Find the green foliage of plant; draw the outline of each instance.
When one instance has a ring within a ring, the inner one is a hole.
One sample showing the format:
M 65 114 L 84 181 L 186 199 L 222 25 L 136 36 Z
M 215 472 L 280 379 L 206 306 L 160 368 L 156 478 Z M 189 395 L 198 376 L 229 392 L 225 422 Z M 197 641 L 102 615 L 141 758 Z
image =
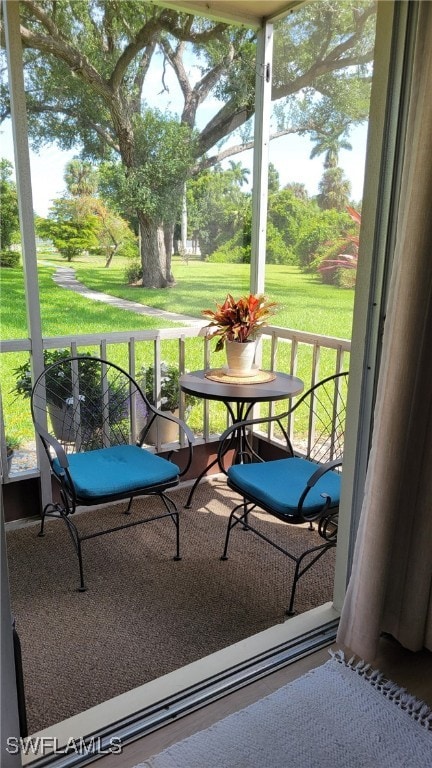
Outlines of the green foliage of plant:
M 0 267 L 11 268 L 18 268 L 20 261 L 20 252 L 13 250 L 0 250 Z
M 221 260 L 220 248 L 233 246 L 242 248 L 250 245 L 251 193 L 245 193 L 241 188 L 244 181 L 243 169 L 237 164 L 232 164 L 231 169 L 223 170 L 219 167 L 205 172 L 188 182 L 187 189 L 187 197 L 189 224 L 190 230 L 198 233 L 199 244 L 202 257 L 211 257 L 216 250 L 220 253 L 214 260 Z
M 161 410 L 165 410 L 174 411 L 179 408 L 180 402 L 180 372 L 177 365 L 162 361 L 160 368 L 161 381 L 160 400 L 160 406 Z M 157 406 L 156 380 L 154 366 L 142 366 L 137 375 L 137 381 L 143 386 L 143 390 L 147 398 L 152 405 Z M 193 395 L 186 395 L 185 402 L 188 408 L 198 401 Z
M 50 240 L 65 259 L 69 262 L 86 251 L 98 246 L 97 232 L 98 228 L 98 221 L 95 215 L 82 210 L 76 200 L 63 198 L 54 200 L 46 219 L 40 218 L 36 220 L 37 231 L 40 236 Z
M 356 283 L 356 278 L 360 238 L 361 213 L 351 206 L 347 206 L 347 212 L 353 223 L 350 231 L 345 231 L 344 236 L 333 242 L 327 242 L 319 248 L 315 256 L 315 264 L 323 282 L 346 288 L 354 288 Z
M 19 449 L 22 443 L 22 437 L 18 433 L 6 432 L 5 438 L 7 453 L 10 454 L 15 450 Z
M 119 199 L 123 208 L 139 210 L 147 217 L 157 222 L 174 222 L 180 204 L 182 187 L 193 158 L 195 135 L 186 125 L 182 125 L 171 115 L 147 109 L 140 116 L 136 115 L 134 119 L 134 133 L 136 149 L 135 165 L 126 172 L 125 167 L 117 163 L 105 167 L 104 172 L 109 184 L 110 173 L 113 178 L 110 184 L 118 190 Z
M 335 242 L 337 238 L 342 244 L 350 230 L 350 221 L 346 211 L 340 212 L 336 210 L 322 211 L 314 199 L 310 199 L 305 192 L 290 185 L 269 195 L 266 246 L 266 264 L 298 265 L 307 271 L 315 269 L 320 247 L 324 251 L 329 242 Z M 250 263 L 251 255 L 251 210 L 249 205 L 244 211 L 242 224 L 237 226 L 237 230 L 233 237 L 222 244 L 206 259 L 214 263 Z M 215 230 L 219 227 L 222 218 L 218 217 L 212 224 Z M 222 227 L 218 238 L 222 240 L 227 229 Z
M 219 337 L 214 351 L 220 351 L 224 346 L 225 341 L 235 341 L 242 343 L 256 338 L 256 334 L 263 326 L 268 325 L 270 317 L 274 312 L 275 304 L 262 295 L 256 295 L 250 294 L 235 300 L 231 294 L 227 294 L 225 301 L 221 304 L 216 303 L 216 310 L 204 309 L 200 313 L 211 321 L 207 327 L 213 329 L 210 335 Z
M 97 189 L 97 171 L 92 163 L 74 158 L 66 164 L 64 176 L 68 193 L 73 197 L 94 196 Z
M 351 190 L 351 185 L 345 176 L 342 167 L 327 167 L 319 184 L 319 193 L 317 197 L 317 201 L 320 207 L 324 210 L 330 210 L 335 209 L 339 211 L 344 211 L 349 202 L 349 198 Z
M 341 212 L 334 209 L 332 210 L 317 210 L 315 216 L 309 221 L 307 226 L 303 230 L 296 247 L 299 261 L 299 266 L 308 271 L 316 270 L 319 249 L 327 246 L 339 240 L 346 239 L 347 234 L 353 229 L 349 215 L 344 211 Z
M 268 215 L 270 238 L 275 236 L 271 233 L 277 232 L 287 252 L 287 256 L 283 262 L 275 260 L 269 263 L 291 263 L 295 260 L 297 244 L 302 233 L 316 214 L 317 208 L 315 201 L 299 198 L 291 188 L 285 188 L 274 193 L 269 196 Z
M 287 245 L 283 234 L 274 224 L 270 219 L 267 227 L 266 250 L 266 260 L 267 264 L 294 264 L 298 262 L 294 251 L 292 247 Z
M 67 376 L 64 375 L 64 368 L 60 372 L 55 369 L 47 372 L 45 380 L 49 402 L 60 407 L 72 393 L 72 373 L 70 368 Z M 16 380 L 12 392 L 19 396 L 30 398 L 32 388 L 30 362 L 28 360 L 12 370 Z M 83 358 L 80 362 L 80 370 L 89 392 L 97 389 L 100 367 L 92 359 L 87 360 L 88 354 L 78 355 Z M 44 350 L 44 363 L 45 369 L 70 357 L 70 352 L 67 348 L 60 350 Z
M 248 264 L 250 263 L 251 257 L 251 250 L 250 246 L 246 247 L 243 247 L 235 243 L 237 239 L 231 240 L 221 246 L 208 257 L 207 261 L 214 263 Z
M 19 236 L 19 223 L 18 202 L 16 185 L 11 179 L 13 168 L 12 164 L 7 160 L 3 158 L 0 161 L 0 197 L 1 205 L 0 228 L 0 248 L 3 250 L 9 249 L 12 244 L 18 242 Z M 1 264 L 1 266 L 12 266 L 8 264 Z
M 142 279 L 143 273 L 142 263 L 136 259 L 133 259 L 130 264 L 129 263 L 124 272 L 124 277 L 127 284 L 132 284 L 137 283 Z

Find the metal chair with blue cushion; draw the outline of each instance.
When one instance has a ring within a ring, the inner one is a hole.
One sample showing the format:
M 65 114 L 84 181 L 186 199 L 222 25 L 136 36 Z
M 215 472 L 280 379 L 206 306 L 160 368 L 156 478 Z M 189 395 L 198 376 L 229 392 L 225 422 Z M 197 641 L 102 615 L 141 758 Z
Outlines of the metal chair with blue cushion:
M 233 430 L 241 428 L 248 445 L 248 451 L 243 453 L 243 463 L 236 464 L 226 470 L 228 486 L 244 498 L 232 511 L 229 518 L 222 560 L 226 560 L 231 532 L 240 523 L 240 528 L 252 532 L 290 558 L 296 564 L 286 615 L 293 615 L 295 594 L 299 579 L 330 549 L 336 545 L 344 438 L 348 373 L 340 373 L 321 380 L 304 393 L 289 410 L 277 415 L 248 420 L 227 429 L 221 437 L 219 449 L 219 465 L 224 469 L 224 456 L 229 448 Z M 312 531 L 316 522 L 319 535 L 324 541 L 296 554 L 268 536 L 262 524 L 258 528 L 252 513 L 256 509 L 295 527 L 307 523 Z M 267 434 L 273 434 L 284 454 L 282 458 L 266 458 L 269 454 Z M 271 431 L 263 435 L 264 428 Z M 296 436 L 292 443 L 290 435 Z
M 159 411 L 148 401 L 137 382 L 125 371 L 114 363 L 85 354 L 74 356 L 59 352 L 58 361 L 47 367 L 35 382 L 31 396 L 31 408 L 34 425 L 48 456 L 54 479 L 58 482 L 61 502 L 48 504 L 44 507 L 39 535 L 44 536 L 45 517 L 49 516 L 63 519 L 71 536 L 78 558 L 80 581 L 79 591 L 86 591 L 83 566 L 82 542 L 87 539 L 168 517 L 175 525 L 175 561 L 180 559 L 179 513 L 175 504 L 165 491 L 178 485 L 180 478 L 191 465 L 193 434 L 184 422 L 169 413 Z M 121 521 L 113 527 L 80 534 L 77 518 L 71 519 L 79 506 L 89 507 L 128 499 L 128 505 L 125 514 L 130 515 L 132 502 L 136 496 L 158 496 L 164 505 L 159 512 L 154 510 L 145 519 Z M 173 459 L 174 450 L 168 451 L 167 457 L 158 456 L 150 447 L 143 447 L 149 430 L 155 419 L 168 419 L 177 425 L 185 447 L 182 470 Z

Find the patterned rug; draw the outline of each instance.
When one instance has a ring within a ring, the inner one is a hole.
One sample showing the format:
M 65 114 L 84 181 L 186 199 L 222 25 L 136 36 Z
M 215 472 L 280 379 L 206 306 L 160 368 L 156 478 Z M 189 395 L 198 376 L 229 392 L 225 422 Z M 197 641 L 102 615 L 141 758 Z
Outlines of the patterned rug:
M 373 768 L 425 768 L 432 766 L 432 713 L 424 703 L 413 698 L 378 672 L 363 663 L 346 662 L 342 654 L 338 653 L 331 660 L 248 707 L 227 717 L 208 728 L 174 745 L 135 768 L 264 768 Z
M 77 559 L 63 521 L 48 520 L 44 539 L 37 536 L 39 525 L 7 531 L 7 543 L 12 609 L 22 647 L 28 726 L 31 734 L 284 621 L 294 563 L 257 537 L 239 529 L 232 533 L 228 562 L 221 561 L 228 516 L 238 498 L 228 489 L 224 479 L 214 478 L 200 485 L 195 495 L 193 509 L 182 509 L 189 491 L 188 487 L 171 492 L 181 511 L 181 562 L 174 562 L 175 528 L 170 520 L 161 520 L 83 542 L 83 556 L 88 592 L 77 593 L 78 579 Z M 331 600 L 333 587 L 334 549 L 301 578 L 295 608 L 300 613 Z M 254 522 L 280 543 L 296 551 L 323 541 L 307 527 L 286 526 L 257 512 Z M 81 513 L 76 522 L 86 532 L 120 524 L 124 518 L 125 503 Z M 135 499 L 132 515 L 139 519 L 163 509 L 159 499 Z

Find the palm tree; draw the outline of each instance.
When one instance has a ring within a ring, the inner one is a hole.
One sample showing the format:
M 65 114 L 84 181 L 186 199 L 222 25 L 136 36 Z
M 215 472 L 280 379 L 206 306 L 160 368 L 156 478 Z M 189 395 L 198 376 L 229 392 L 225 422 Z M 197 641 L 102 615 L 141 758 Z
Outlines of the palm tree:
M 319 187 L 320 192 L 316 199 L 321 209 L 330 209 L 345 210 L 349 202 L 349 197 L 351 189 L 349 181 L 344 176 L 343 170 L 338 165 L 339 153 L 340 149 L 352 150 L 352 146 L 349 142 L 341 138 L 346 129 L 345 125 L 333 126 L 329 131 L 321 130 L 314 133 L 312 138 L 316 143 L 310 155 L 311 159 L 324 153 L 324 172 Z
M 90 162 L 80 160 L 76 158 L 68 162 L 65 168 L 65 172 L 64 177 L 68 193 L 73 197 L 94 196 L 97 189 L 97 172 Z
M 312 134 L 311 140 L 316 142 L 314 147 L 310 155 L 310 160 L 318 156 L 324 154 L 324 168 L 338 167 L 339 153 L 341 149 L 352 150 L 352 146 L 347 140 L 342 138 L 347 126 L 337 126 L 328 131 L 321 130 L 317 131 Z
M 230 159 L 229 163 L 230 167 L 230 171 L 232 174 L 234 179 L 239 185 L 241 187 L 248 182 L 248 178 L 250 174 L 250 169 L 242 166 L 241 162 L 236 162 Z

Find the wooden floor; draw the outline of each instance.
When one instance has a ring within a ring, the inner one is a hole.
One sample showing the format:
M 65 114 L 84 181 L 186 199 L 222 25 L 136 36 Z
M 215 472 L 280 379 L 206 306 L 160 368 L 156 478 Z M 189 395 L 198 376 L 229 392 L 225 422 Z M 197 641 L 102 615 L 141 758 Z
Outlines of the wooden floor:
M 329 649 L 323 649 L 227 696 L 150 734 L 145 737 L 125 746 L 121 755 L 111 755 L 101 758 L 97 762 L 98 768 L 131 768 L 176 742 L 211 725 L 217 721 L 267 695 L 294 679 L 329 660 Z M 406 689 L 413 695 L 424 701 L 432 708 L 432 653 L 426 651 L 414 654 L 402 648 L 390 639 L 382 639 L 379 654 L 371 666 L 380 670 L 385 676 Z M 345 648 L 345 654 L 349 657 L 349 651 Z M 336 646 L 331 647 L 336 650 Z

